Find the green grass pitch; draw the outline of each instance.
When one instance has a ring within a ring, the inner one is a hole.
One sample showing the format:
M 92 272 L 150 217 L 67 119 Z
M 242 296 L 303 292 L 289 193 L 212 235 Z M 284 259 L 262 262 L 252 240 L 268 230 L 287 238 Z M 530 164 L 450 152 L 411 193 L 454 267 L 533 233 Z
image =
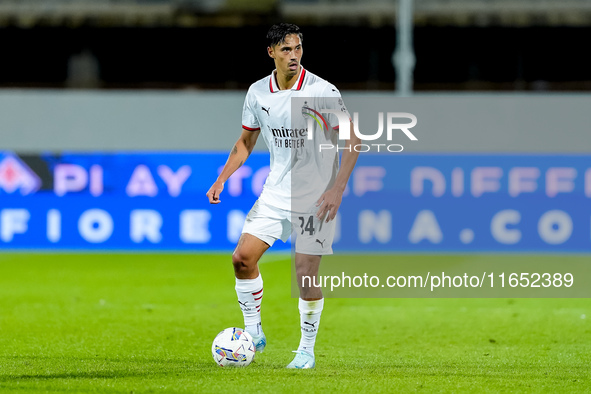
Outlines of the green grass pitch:
M 355 392 L 459 391 L 484 392 L 591 392 L 591 301 L 587 299 L 327 299 L 316 346 L 317 366 L 315 370 L 297 371 L 284 369 L 300 339 L 297 299 L 290 298 L 290 261 L 271 254 L 261 266 L 266 289 L 261 313 L 269 345 L 251 366 L 242 369 L 220 368 L 213 362 L 210 349 L 214 336 L 225 327 L 242 325 L 242 317 L 235 298 L 233 273 L 229 255 L 181 254 L 86 254 L 0 253 L 0 392 L 119 392 L 123 393 L 172 392 L 257 392 Z M 433 259 L 437 256 L 397 256 L 413 263 L 414 259 Z

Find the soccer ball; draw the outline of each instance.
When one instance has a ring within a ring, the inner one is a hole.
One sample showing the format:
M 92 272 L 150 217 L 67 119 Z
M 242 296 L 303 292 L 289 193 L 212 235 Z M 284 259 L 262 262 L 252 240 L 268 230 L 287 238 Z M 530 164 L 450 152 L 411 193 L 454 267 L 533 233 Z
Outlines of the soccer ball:
M 224 330 L 219 333 L 214 340 L 212 346 L 212 353 L 214 361 L 221 366 L 246 367 L 253 361 L 256 351 L 252 336 L 241 328 L 230 327 Z

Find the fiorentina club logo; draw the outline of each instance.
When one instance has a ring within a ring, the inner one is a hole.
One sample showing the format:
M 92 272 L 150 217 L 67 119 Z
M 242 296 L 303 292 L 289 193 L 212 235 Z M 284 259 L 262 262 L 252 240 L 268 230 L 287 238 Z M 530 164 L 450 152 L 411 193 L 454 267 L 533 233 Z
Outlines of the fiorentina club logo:
M 21 195 L 28 195 L 40 189 L 42 183 L 40 178 L 24 163 L 16 157 L 9 154 L 4 157 L 0 162 L 0 189 L 4 190 L 7 193 L 13 193 L 19 189 Z

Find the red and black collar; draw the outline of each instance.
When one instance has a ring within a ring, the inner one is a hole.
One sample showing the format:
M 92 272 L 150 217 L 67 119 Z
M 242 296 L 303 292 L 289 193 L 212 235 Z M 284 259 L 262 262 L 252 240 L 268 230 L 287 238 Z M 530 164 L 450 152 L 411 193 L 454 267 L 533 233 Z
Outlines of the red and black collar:
M 291 90 L 295 90 L 300 91 L 303 86 L 306 74 L 306 70 L 302 67 L 301 66 L 301 71 L 297 81 L 291 89 Z M 274 70 L 271 75 L 269 84 L 269 88 L 271 93 L 276 93 L 280 91 L 278 83 L 276 79 L 276 70 Z

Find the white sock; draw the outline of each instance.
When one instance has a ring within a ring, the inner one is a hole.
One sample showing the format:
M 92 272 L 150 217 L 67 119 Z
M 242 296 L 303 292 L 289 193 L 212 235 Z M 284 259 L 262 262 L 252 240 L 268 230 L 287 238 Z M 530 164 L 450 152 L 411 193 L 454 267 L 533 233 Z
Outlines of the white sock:
M 243 313 L 245 329 L 248 333 L 254 336 L 262 334 L 260 309 L 263 295 L 263 281 L 260 274 L 256 279 L 240 279 L 236 278 L 236 285 L 235 287 L 241 309 Z
M 324 303 L 324 299 L 312 301 L 306 301 L 300 298 L 299 301 L 299 305 L 301 328 L 301 338 L 298 351 L 305 351 L 314 356 L 314 348 L 321 315 Z

